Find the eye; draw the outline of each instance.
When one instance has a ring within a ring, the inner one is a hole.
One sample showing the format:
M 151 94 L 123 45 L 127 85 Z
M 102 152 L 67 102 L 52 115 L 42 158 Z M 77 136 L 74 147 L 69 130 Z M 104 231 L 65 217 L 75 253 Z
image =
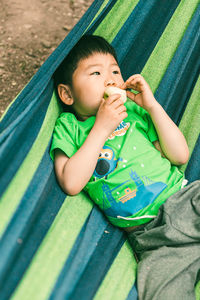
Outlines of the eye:
M 117 70 L 113 71 L 113 74 L 119 74 L 121 73 Z
M 96 71 L 90 74 L 91 75 L 100 75 L 100 72 Z
M 111 159 L 112 157 L 111 153 L 110 152 L 106 152 L 105 151 L 104 156 L 106 159 Z

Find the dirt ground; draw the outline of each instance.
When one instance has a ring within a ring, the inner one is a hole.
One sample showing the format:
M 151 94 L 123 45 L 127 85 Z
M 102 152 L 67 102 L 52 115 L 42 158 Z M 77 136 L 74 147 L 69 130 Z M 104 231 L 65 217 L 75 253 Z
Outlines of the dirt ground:
M 17 95 L 46 59 L 65 37 L 81 17 L 94 0 L 0 0 L 0 61 L 0 117 L 9 104 Z

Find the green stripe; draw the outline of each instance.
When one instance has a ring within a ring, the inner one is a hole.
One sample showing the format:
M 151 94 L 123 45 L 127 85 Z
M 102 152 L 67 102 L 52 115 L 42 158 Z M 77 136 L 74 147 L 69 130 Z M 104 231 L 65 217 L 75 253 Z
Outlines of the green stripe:
M 199 281 L 196 286 L 195 290 L 196 300 L 200 300 L 200 281 Z
M 189 147 L 190 153 L 192 153 L 200 133 L 200 77 L 199 77 L 189 101 L 179 126 L 180 129 L 183 133 L 186 138 Z M 187 165 L 188 164 L 181 166 L 181 170 L 183 171 L 186 169 Z M 191 134 L 191 130 L 192 128 L 192 132 Z
M 14 102 L 22 91 L 22 89 L 19 94 L 13 99 L 11 103 L 9 103 L 9 104 L 6 108 L 4 112 L 0 118 L 0 121 L 2 121 L 10 107 L 12 106 Z
M 12 181 L 3 195 L 0 204 L 0 235 L 2 235 L 21 200 L 29 184 L 32 179 L 37 168 L 42 158 L 51 137 L 55 122 L 60 112 L 55 95 L 53 95 L 46 114 L 44 121 L 37 138 L 27 156 L 14 177 Z
M 59 106 L 58 106 L 55 94 L 53 94 L 47 113 L 39 134 L 32 148 L 13 179 L 11 183 L 4 194 L 1 199 L 0 206 L 0 235 L 2 235 L 6 228 L 10 220 L 26 190 L 40 162 L 51 137 L 55 122 L 57 118 L 61 111 Z M 96 18 L 106 5 L 109 0 L 105 0 L 97 14 L 94 19 Z M 18 95 L 11 103 L 2 117 L 2 120 L 5 114 L 16 99 L 17 99 Z M 23 175 L 26 174 L 26 176 Z
M 140 0 L 127 0 L 125 5 L 124 0 L 118 0 L 111 10 L 110 11 L 105 17 L 104 19 L 94 33 L 95 35 L 99 35 L 102 36 L 110 42 L 114 39 L 117 34 L 128 18 L 139 1 Z
M 28 299 L 35 300 L 40 300 L 47 299 L 50 295 L 58 277 L 73 246 L 77 237 L 93 206 L 92 202 L 88 198 L 84 193 L 78 195 L 73 197 L 67 197 L 42 243 L 20 283 L 18 287 L 15 291 L 11 299 L 14 300 L 24 300 Z
M 126 241 L 118 254 L 118 255 L 109 270 L 101 285 L 98 290 L 93 300 L 104 300 L 102 299 L 111 300 L 121 300 L 126 299 L 135 281 L 137 265 L 133 255 L 133 251 L 128 242 Z
M 142 72 L 142 74 L 149 83 L 153 92 L 156 90 L 165 73 L 168 66 L 173 57 L 180 42 L 196 9 L 198 4 L 199 4 L 199 0 L 187 1 L 189 0 L 182 0 L 173 15 L 165 30 L 147 62 Z
M 105 0 L 101 6 L 99 10 L 91 22 L 88 26 L 84 33 L 86 33 L 89 28 L 96 19 L 100 14 L 106 6 L 109 1 L 110 0 Z

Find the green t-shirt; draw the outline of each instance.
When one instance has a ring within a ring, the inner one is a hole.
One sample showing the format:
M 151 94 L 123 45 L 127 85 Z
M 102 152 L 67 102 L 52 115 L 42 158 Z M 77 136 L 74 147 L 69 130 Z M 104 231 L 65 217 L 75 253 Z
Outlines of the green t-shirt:
M 94 173 L 84 189 L 95 203 L 101 208 L 112 224 L 121 227 L 126 227 L 139 225 L 148 222 L 157 215 L 159 208 L 168 197 L 176 192 L 181 188 L 184 177 L 183 173 L 179 171 L 177 167 L 172 165 L 168 159 L 162 157 L 160 152 L 154 147 L 153 142 L 158 140 L 157 134 L 150 117 L 146 111 L 131 101 L 127 101 L 125 105 L 129 116 L 120 123 L 120 124 L 107 140 L 100 153 Z M 69 158 L 74 155 L 84 142 L 95 122 L 95 117 L 91 117 L 84 121 L 78 121 L 74 115 L 70 113 L 62 113 L 60 117 L 56 121 L 50 154 L 52 159 L 54 159 L 54 150 L 57 148 L 61 149 Z

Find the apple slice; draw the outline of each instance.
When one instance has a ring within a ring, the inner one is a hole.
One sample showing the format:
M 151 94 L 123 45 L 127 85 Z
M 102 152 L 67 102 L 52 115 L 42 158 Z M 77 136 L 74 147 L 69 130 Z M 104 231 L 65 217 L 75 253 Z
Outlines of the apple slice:
M 126 92 L 126 91 L 119 88 L 117 87 L 110 86 L 106 87 L 106 88 L 104 92 L 104 98 L 106 99 L 111 95 L 116 94 L 120 94 L 120 96 L 121 94 L 120 99 L 125 103 L 127 99 Z

